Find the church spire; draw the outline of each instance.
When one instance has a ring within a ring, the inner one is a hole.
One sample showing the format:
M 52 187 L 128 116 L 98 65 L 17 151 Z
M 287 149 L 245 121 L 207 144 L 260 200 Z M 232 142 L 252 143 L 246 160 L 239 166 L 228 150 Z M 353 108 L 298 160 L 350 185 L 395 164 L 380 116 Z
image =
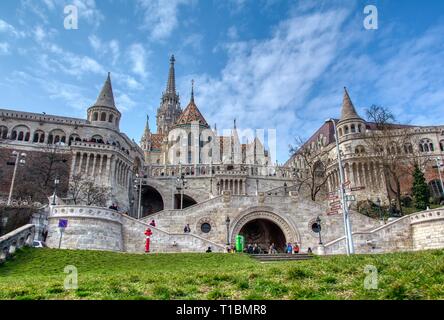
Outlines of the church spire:
M 192 79 L 191 82 L 191 95 L 190 102 L 193 102 L 194 104 L 194 79 Z
M 110 72 L 108 72 L 108 75 L 106 80 L 96 101 L 94 105 L 95 106 L 109 107 L 110 108 L 117 109 L 115 105 L 114 97 L 112 87 L 111 81 Z
M 170 93 L 174 94 L 176 93 L 175 76 L 175 60 L 176 62 L 174 55 L 172 55 L 170 59 L 170 64 L 168 80 L 167 84 L 166 93 Z
M 352 119 L 361 119 L 357 113 L 353 104 L 350 97 L 346 87 L 344 87 L 344 92 L 342 108 L 340 121 L 342 121 Z

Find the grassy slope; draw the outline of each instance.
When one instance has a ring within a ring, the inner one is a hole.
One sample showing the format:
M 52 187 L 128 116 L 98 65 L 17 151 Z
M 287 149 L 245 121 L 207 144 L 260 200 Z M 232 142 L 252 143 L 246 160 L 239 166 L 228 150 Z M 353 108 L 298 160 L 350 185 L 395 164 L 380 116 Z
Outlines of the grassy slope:
M 27 249 L 19 251 L 13 259 L 0 266 L 0 299 L 444 299 L 444 250 L 397 254 L 323 257 L 299 262 L 259 263 L 244 255 L 232 254 L 174 254 L 140 255 L 87 251 L 75 251 L 40 249 Z M 66 274 L 62 271 L 67 264 L 77 266 L 79 286 L 78 290 L 64 291 L 63 285 Z M 366 265 L 375 265 L 379 270 L 379 290 L 366 290 L 363 285 L 366 274 L 364 270 Z

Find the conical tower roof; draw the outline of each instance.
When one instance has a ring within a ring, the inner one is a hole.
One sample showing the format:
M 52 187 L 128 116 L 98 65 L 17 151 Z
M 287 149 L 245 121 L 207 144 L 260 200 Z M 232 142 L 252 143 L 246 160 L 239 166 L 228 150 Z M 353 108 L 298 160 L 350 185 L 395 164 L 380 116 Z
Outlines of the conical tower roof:
M 188 105 L 181 114 L 176 123 L 176 125 L 191 124 L 196 121 L 201 125 L 208 127 L 210 127 L 209 126 L 205 119 L 199 110 L 195 103 L 194 98 L 194 81 L 192 81 L 192 86 L 191 97 L 190 101 Z
M 175 74 L 175 68 L 174 66 L 175 62 L 175 58 L 173 54 L 170 59 L 170 64 L 168 80 L 167 84 L 166 93 L 175 94 L 176 94 Z
M 360 119 L 362 118 L 358 115 L 352 102 L 346 87 L 344 87 L 344 94 L 340 121 L 343 121 L 353 119 Z
M 96 101 L 94 105 L 95 106 L 107 107 L 112 108 L 117 110 L 117 109 L 115 105 L 114 97 L 112 87 L 110 75 L 110 73 L 109 72 L 106 80 Z

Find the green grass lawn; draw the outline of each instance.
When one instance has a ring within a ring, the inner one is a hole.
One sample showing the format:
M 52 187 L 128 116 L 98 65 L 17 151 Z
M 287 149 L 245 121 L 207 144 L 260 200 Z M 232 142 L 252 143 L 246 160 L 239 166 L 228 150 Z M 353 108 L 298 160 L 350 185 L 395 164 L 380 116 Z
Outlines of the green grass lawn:
M 317 257 L 307 261 L 260 263 L 243 254 L 160 254 L 144 255 L 89 251 L 80 251 L 28 248 L 17 252 L 13 258 L 0 266 L 0 299 L 444 299 L 444 250 L 396 254 Z M 64 290 L 64 267 L 68 265 L 74 265 L 78 271 L 78 290 Z M 364 289 L 364 280 L 367 275 L 364 271 L 366 265 L 374 265 L 378 270 L 378 290 Z

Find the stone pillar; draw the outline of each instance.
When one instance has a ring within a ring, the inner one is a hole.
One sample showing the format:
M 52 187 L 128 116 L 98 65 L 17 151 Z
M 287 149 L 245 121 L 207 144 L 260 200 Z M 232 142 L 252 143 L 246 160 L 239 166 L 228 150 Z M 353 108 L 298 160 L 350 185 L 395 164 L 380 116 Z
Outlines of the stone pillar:
M 97 158 L 97 154 L 93 154 L 93 164 L 92 171 L 92 175 L 94 178 L 96 174 L 95 170 L 96 172 L 96 164 Z
M 75 168 L 76 169 L 77 153 L 78 152 L 75 152 L 73 157 L 72 158 L 70 174 L 70 181 L 71 179 L 75 174 L 76 172 Z
M 81 152 L 79 152 L 79 164 L 78 168 L 77 173 L 80 174 L 82 173 L 83 157 L 83 153 Z

